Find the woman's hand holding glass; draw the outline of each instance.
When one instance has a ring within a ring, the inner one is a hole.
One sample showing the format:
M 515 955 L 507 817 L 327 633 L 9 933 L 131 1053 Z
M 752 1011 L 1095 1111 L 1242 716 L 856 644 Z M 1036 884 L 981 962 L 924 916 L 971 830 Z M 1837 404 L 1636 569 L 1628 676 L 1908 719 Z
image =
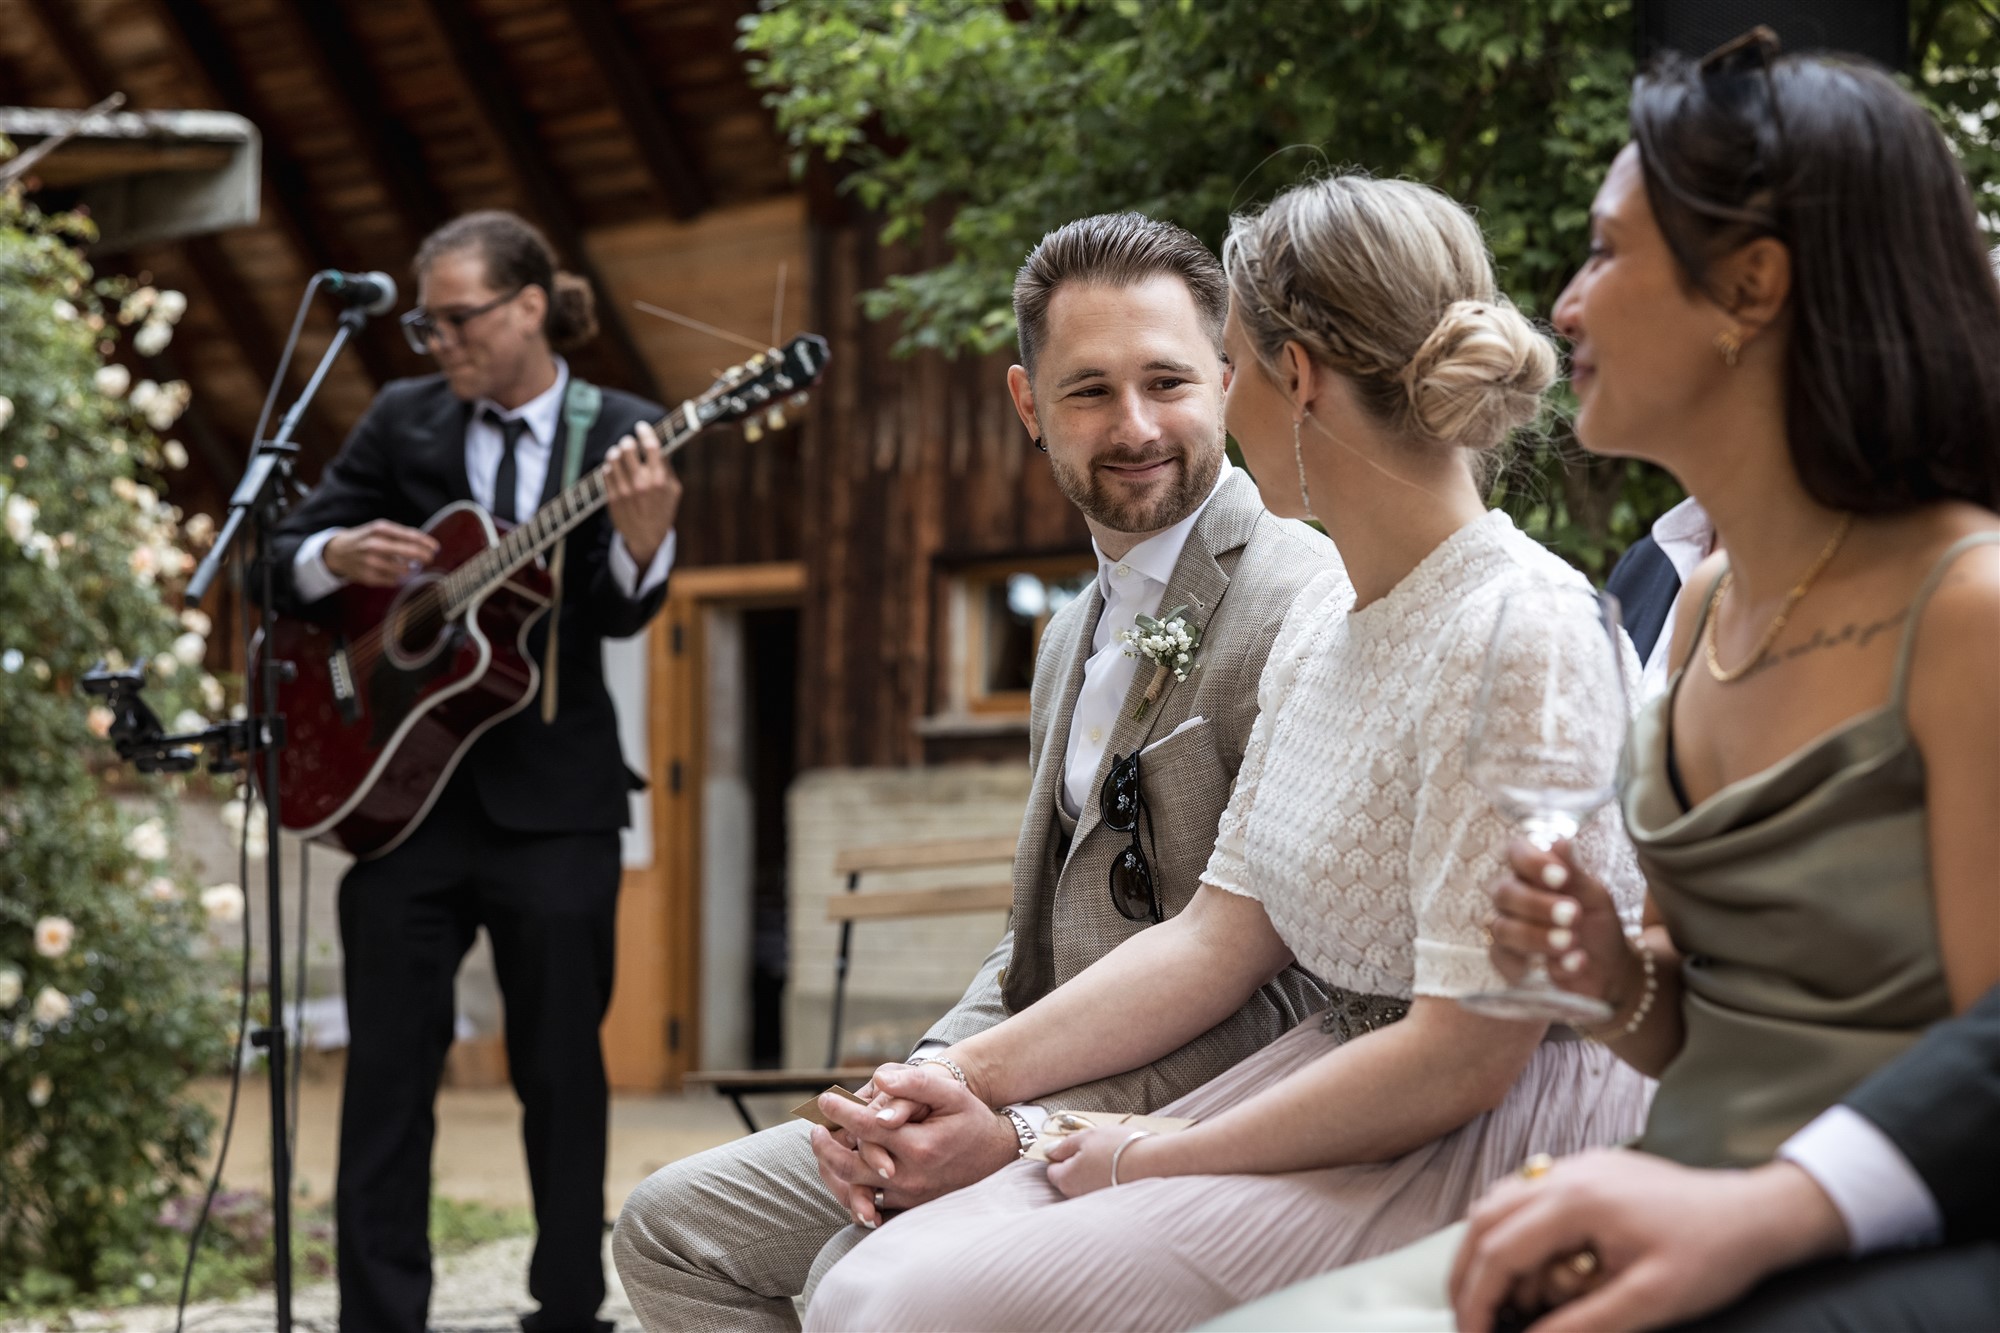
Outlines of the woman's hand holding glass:
M 1509 873 L 1487 886 L 1496 910 L 1488 925 L 1491 962 L 1510 983 L 1519 983 L 1545 966 L 1548 980 L 1561 990 L 1603 1001 L 1620 1017 L 1629 1012 L 1644 983 L 1642 959 L 1629 940 L 1615 902 L 1603 883 L 1575 863 L 1573 844 L 1566 840 L 1545 851 L 1526 838 L 1515 838 L 1508 844 Z

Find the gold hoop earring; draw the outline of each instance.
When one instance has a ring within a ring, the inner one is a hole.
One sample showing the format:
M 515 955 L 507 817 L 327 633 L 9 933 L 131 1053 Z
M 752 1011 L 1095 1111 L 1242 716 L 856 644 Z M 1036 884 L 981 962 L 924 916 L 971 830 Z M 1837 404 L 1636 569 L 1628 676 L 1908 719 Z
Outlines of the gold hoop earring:
M 1743 345 L 1741 331 L 1737 326 L 1732 325 L 1715 336 L 1714 343 L 1726 366 L 1733 369 L 1737 366 Z
M 1311 501 L 1303 460 L 1302 440 L 1301 435 L 1302 419 L 1295 419 L 1293 431 L 1298 482 L 1306 519 L 1316 520 Z

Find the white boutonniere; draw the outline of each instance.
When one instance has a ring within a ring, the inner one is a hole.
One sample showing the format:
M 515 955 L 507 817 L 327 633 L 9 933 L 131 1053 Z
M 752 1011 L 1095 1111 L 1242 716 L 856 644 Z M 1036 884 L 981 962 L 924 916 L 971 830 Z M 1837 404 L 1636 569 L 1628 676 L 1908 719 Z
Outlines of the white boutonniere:
M 1133 712 L 1133 720 L 1143 720 L 1158 697 L 1169 674 L 1178 682 L 1185 682 L 1200 665 L 1195 656 L 1201 641 L 1202 627 L 1190 623 L 1185 616 L 1185 606 L 1178 606 L 1158 618 L 1138 615 L 1133 629 L 1120 631 L 1117 637 L 1125 644 L 1124 655 L 1154 663 L 1154 672 L 1147 689 Z

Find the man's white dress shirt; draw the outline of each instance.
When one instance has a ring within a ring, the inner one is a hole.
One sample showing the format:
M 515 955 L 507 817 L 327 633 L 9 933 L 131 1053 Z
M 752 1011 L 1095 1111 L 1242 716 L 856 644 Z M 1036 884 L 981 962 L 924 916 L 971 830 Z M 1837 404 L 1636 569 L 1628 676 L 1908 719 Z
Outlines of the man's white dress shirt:
M 490 512 L 494 509 L 494 488 L 504 446 L 501 430 L 488 418 L 489 411 L 506 420 L 523 420 L 527 426 L 515 444 L 516 481 L 515 512 L 524 521 L 538 510 L 557 442 L 567 443 L 561 408 L 570 375 L 566 360 L 556 357 L 556 377 L 550 388 L 517 409 L 509 410 L 483 398 L 474 402 L 465 440 L 467 477 L 475 500 Z M 668 577 L 677 545 L 677 533 L 670 532 L 642 575 L 621 534 L 615 536 L 609 554 L 610 570 L 620 586 L 633 600 L 647 595 Z M 330 570 L 323 559 L 326 543 L 342 529 L 330 527 L 303 540 L 293 560 L 295 589 L 301 602 L 314 602 L 343 586 L 346 582 Z
M 1845 1105 L 1833 1106 L 1781 1145 L 1778 1156 L 1803 1168 L 1827 1195 L 1847 1225 L 1852 1253 L 1857 1256 L 1882 1250 L 1934 1244 L 1942 1237 L 1942 1220 L 1934 1199 L 1923 1181 L 1891 1141 L 1869 1120 Z M 1685 596 L 1690 575 L 1715 546 L 1715 531 L 1708 514 L 1696 500 L 1688 498 L 1663 515 L 1653 524 L 1652 536 L 1679 576 Z M 1642 681 L 1643 697 L 1650 699 L 1666 690 L 1671 672 L 1671 636 L 1681 598 L 1677 596 L 1645 665 Z

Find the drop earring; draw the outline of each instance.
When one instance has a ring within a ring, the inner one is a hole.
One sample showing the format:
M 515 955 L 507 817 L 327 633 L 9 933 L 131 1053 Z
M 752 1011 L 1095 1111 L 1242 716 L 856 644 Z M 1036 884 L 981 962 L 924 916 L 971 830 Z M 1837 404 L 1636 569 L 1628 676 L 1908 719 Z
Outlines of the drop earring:
M 1717 334 L 1714 340 L 1715 346 L 1726 366 L 1733 369 L 1737 366 L 1742 346 L 1741 330 L 1733 323 L 1730 327 Z
M 1307 520 L 1316 520 L 1311 501 L 1303 459 L 1302 436 L 1301 437 L 1302 419 L 1295 419 L 1293 425 L 1295 455 L 1300 493 Z

